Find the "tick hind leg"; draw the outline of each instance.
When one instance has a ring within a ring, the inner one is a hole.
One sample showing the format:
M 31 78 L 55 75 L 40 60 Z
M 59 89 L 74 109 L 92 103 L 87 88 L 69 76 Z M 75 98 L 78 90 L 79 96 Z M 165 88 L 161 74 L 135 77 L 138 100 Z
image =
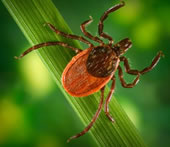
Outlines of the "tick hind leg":
M 126 84 L 126 83 L 123 78 L 123 74 L 122 70 L 120 66 L 118 68 L 119 72 L 118 70 L 119 74 L 118 72 L 119 76 L 119 78 L 123 87 L 127 88 L 131 88 L 135 86 L 139 80 L 140 75 L 142 75 L 150 71 L 156 66 L 159 61 L 162 55 L 163 56 L 164 56 L 161 50 L 154 58 L 149 66 L 140 71 L 139 70 L 135 70 L 131 69 L 129 64 L 127 58 L 123 56 L 123 57 L 120 58 L 120 60 L 124 62 L 125 72 L 127 72 L 129 74 L 133 75 L 137 75 L 136 79 L 131 83 L 130 84 Z
M 32 51 L 38 49 L 42 47 L 51 46 L 58 45 L 64 47 L 69 48 L 76 52 L 77 53 L 81 52 L 81 50 L 77 48 L 71 46 L 66 43 L 62 42 L 61 42 L 55 41 L 57 42 L 49 42 L 38 44 L 28 49 L 24 52 L 18 57 L 15 56 L 16 59 L 20 59 L 21 58 Z
M 105 113 L 106 115 L 109 119 L 110 120 L 113 122 L 114 122 L 114 120 L 109 113 L 109 103 L 111 99 L 115 89 L 115 76 L 113 76 L 112 81 L 113 79 L 112 83 L 109 94 L 108 95 L 106 99 L 105 106 Z
M 101 111 L 103 103 L 104 97 L 104 91 L 105 87 L 104 86 L 101 90 L 101 98 L 97 111 L 93 117 L 91 121 L 87 127 L 81 132 L 77 134 L 74 136 L 70 137 L 67 141 L 68 142 L 70 142 L 70 140 L 75 139 L 83 135 L 87 132 L 89 131 L 89 130 L 93 125 L 97 119 Z
M 97 42 L 101 44 L 101 45 L 104 44 L 102 40 L 96 36 L 92 36 L 89 32 L 86 31 L 85 27 L 93 21 L 92 17 L 90 15 L 90 19 L 82 23 L 80 27 L 85 36 L 92 40 Z
M 48 25 L 51 30 L 55 32 L 56 32 L 56 34 L 63 36 L 67 38 L 78 40 L 89 45 L 89 47 L 93 47 L 93 44 L 91 43 L 83 37 L 81 36 L 74 35 L 65 33 L 55 28 L 52 24 L 48 23 L 45 23 L 45 25 Z
M 113 41 L 112 37 L 107 34 L 103 32 L 104 25 L 103 24 L 104 20 L 108 17 L 109 13 L 111 13 L 117 10 L 125 5 L 125 4 L 122 0 L 121 3 L 116 5 L 112 7 L 106 11 L 104 13 L 100 19 L 98 27 L 98 32 L 100 36 L 109 40 L 109 44 L 112 45 L 114 41 Z

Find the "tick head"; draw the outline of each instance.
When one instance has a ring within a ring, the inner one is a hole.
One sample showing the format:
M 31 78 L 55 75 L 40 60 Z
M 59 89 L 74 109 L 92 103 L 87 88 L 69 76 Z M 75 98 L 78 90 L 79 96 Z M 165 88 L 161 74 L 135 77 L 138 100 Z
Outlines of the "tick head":
M 132 44 L 131 40 L 128 38 L 126 38 L 117 43 L 113 46 L 113 50 L 116 52 L 117 56 L 119 56 L 123 54 L 130 48 L 131 48 Z

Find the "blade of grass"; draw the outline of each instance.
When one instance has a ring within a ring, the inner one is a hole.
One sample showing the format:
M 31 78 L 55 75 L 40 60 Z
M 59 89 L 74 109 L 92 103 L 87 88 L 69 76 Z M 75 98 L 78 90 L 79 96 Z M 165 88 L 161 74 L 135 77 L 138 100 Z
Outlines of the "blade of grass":
M 21 0 L 3 0 L 3 2 L 6 7 L 26 37 L 32 45 L 39 43 L 58 40 L 66 42 L 71 45 L 80 48 L 79 42 L 73 40 L 69 40 L 65 38 L 62 38 L 56 35 L 47 28 L 42 26 L 45 22 L 49 22 L 56 26 L 60 30 L 66 32 L 71 33 L 71 31 L 54 5 L 51 0 L 31 0 L 27 1 Z M 116 123 L 111 123 L 105 115 L 103 111 L 101 112 L 100 116 L 94 126 L 89 133 L 93 136 L 93 139 L 97 142 L 99 146 L 115 146 L 140 147 L 144 147 L 145 145 L 137 130 L 136 129 L 124 111 L 118 103 L 114 97 L 110 104 L 110 111 L 113 115 Z M 99 101 L 100 93 L 96 93 L 92 95 L 85 98 L 76 98 L 72 97 L 65 92 L 61 84 L 61 75 L 63 70 L 72 57 L 75 55 L 71 50 L 56 46 L 54 47 L 46 47 L 37 51 L 40 56 L 42 60 L 53 76 L 56 81 L 58 86 L 64 94 L 66 98 L 72 106 L 76 113 L 80 118 L 85 125 L 87 125 L 91 119 L 97 108 Z M 109 89 L 107 87 L 105 93 L 108 93 Z

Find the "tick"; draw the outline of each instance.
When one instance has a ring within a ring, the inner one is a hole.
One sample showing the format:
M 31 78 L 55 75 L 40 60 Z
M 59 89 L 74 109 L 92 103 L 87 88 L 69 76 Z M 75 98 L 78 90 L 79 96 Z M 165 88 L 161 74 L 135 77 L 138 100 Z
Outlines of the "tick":
M 96 112 L 88 126 L 81 132 L 69 138 L 68 142 L 73 139 L 77 138 L 85 134 L 93 125 L 97 119 L 101 111 L 104 101 L 104 95 L 105 85 L 112 79 L 112 84 L 104 105 L 104 110 L 106 115 L 110 121 L 115 122 L 109 112 L 109 103 L 111 99 L 114 92 L 115 86 L 115 73 L 118 69 L 118 76 L 122 86 L 125 88 L 132 88 L 138 83 L 140 76 L 152 70 L 158 62 L 163 54 L 160 50 L 156 56 L 155 56 L 150 65 L 142 70 L 137 70 L 131 69 L 127 58 L 122 55 L 132 46 L 132 42 L 128 37 L 116 43 L 114 41 L 107 33 L 103 32 L 104 25 L 103 24 L 104 20 L 108 17 L 109 14 L 117 10 L 126 4 L 122 1 L 118 4 L 105 11 L 101 17 L 98 26 L 98 31 L 99 37 L 91 35 L 86 29 L 86 26 L 92 22 L 92 17 L 88 20 L 82 23 L 80 27 L 84 35 L 88 38 L 100 44 L 97 46 L 95 46 L 86 39 L 84 37 L 75 35 L 69 34 L 62 32 L 49 23 L 46 23 L 50 29 L 58 34 L 67 38 L 75 39 L 87 44 L 90 47 L 82 51 L 80 48 L 73 47 L 66 43 L 57 41 L 53 42 L 47 42 L 36 45 L 28 49 L 22 54 L 18 57 L 14 57 L 17 59 L 21 58 L 30 52 L 37 49 L 45 46 L 49 46 L 58 45 L 63 47 L 72 49 L 77 55 L 73 57 L 64 70 L 62 76 L 62 84 L 64 88 L 71 96 L 78 97 L 84 97 L 99 91 L 101 91 L 101 96 L 97 111 Z M 129 74 L 136 76 L 132 83 L 126 83 L 123 77 L 122 67 L 120 66 L 120 62 L 124 62 L 125 72 Z M 102 41 L 101 38 L 109 40 L 107 44 Z

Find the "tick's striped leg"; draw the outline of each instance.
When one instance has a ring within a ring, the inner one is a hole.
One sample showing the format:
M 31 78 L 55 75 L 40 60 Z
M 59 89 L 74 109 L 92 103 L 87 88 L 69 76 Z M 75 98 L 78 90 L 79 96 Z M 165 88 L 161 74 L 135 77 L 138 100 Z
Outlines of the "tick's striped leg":
M 147 67 L 140 71 L 140 74 L 144 74 L 152 70 L 157 64 L 162 56 L 164 56 L 163 52 L 161 51 L 159 51 L 157 55 L 156 55 L 152 61 L 152 64 L 151 62 L 150 66 Z
M 152 64 L 151 62 L 150 66 L 147 67 L 140 71 L 138 70 L 132 70 L 129 65 L 127 58 L 123 56 L 119 58 L 121 59 L 120 60 L 124 62 L 125 71 L 129 74 L 136 75 L 140 74 L 144 74 L 152 70 L 157 64 L 162 56 L 163 56 L 165 55 L 161 52 L 163 51 L 159 51 L 157 55 L 156 55 L 152 61 Z
M 135 70 L 131 69 L 129 64 L 127 58 L 123 56 L 119 58 L 121 59 L 120 60 L 124 62 L 125 71 L 129 74 L 133 75 L 137 75 L 136 79 L 131 83 L 129 84 L 126 83 L 123 78 L 123 74 L 122 70 L 120 66 L 118 67 L 119 73 L 118 71 L 119 77 L 119 78 L 123 87 L 127 88 L 131 88 L 135 86 L 139 80 L 140 75 L 142 75 L 152 70 L 157 64 L 162 56 L 164 56 L 164 55 L 161 50 L 154 58 L 151 63 L 150 66 L 147 67 L 140 71 L 139 70 Z
M 38 44 L 28 49 L 18 57 L 15 56 L 16 59 L 20 59 L 21 58 L 30 52 L 34 50 L 38 49 L 42 47 L 51 46 L 58 45 L 64 47 L 69 48 L 76 52 L 77 53 L 81 52 L 81 50 L 77 48 L 71 46 L 66 43 L 62 42 L 56 42 L 58 41 L 54 42 L 49 42 Z
M 106 99 L 105 106 L 105 113 L 106 115 L 109 119 L 110 120 L 113 122 L 114 122 L 114 120 L 109 113 L 109 103 L 112 97 L 113 92 L 114 94 L 115 84 L 115 76 L 113 76 L 112 79 L 113 80 L 112 83 L 109 94 L 108 95 Z
M 125 4 L 122 0 L 121 3 L 116 5 L 112 7 L 106 11 L 104 13 L 100 19 L 98 27 L 98 32 L 100 36 L 109 40 L 109 44 L 112 45 L 114 41 L 113 41 L 112 37 L 111 37 L 107 34 L 103 32 L 104 25 L 103 24 L 104 20 L 108 17 L 109 13 L 111 13 L 124 6 Z
M 52 24 L 48 23 L 45 23 L 45 25 L 48 25 L 52 31 L 53 30 L 55 33 L 56 31 L 56 34 L 63 36 L 67 38 L 78 40 L 89 45 L 89 47 L 93 47 L 93 44 L 91 43 L 83 37 L 81 36 L 74 35 L 65 33 L 55 28 Z
M 128 84 L 124 81 L 123 76 L 123 72 L 121 67 L 120 66 L 119 64 L 118 69 L 118 75 L 121 83 L 124 88 L 132 88 L 137 84 L 139 80 L 140 74 L 137 74 L 137 75 L 133 82 Z
M 93 21 L 92 17 L 90 15 L 90 19 L 82 23 L 80 27 L 85 36 L 92 40 L 97 42 L 101 44 L 102 46 L 104 44 L 102 40 L 96 36 L 92 36 L 89 32 L 86 31 L 85 27 Z
M 67 141 L 68 142 L 70 142 L 70 140 L 75 139 L 83 135 L 87 132 L 89 131 L 89 130 L 93 125 L 97 119 L 101 111 L 103 103 L 104 97 L 104 91 L 105 87 L 104 86 L 101 90 L 101 98 L 97 111 L 93 117 L 91 121 L 87 127 L 81 132 L 74 136 L 70 137 Z

